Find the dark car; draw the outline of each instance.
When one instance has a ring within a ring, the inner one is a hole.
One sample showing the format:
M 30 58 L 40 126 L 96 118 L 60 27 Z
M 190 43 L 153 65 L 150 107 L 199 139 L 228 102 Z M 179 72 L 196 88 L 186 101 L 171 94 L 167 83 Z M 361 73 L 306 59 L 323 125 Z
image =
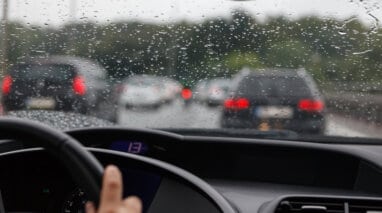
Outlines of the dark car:
M 221 123 L 222 127 L 229 128 L 254 128 L 262 130 L 275 129 L 287 129 L 302 133 L 323 133 L 325 128 L 325 104 L 315 83 L 311 77 L 305 70 L 270 69 L 250 71 L 248 68 L 237 75 L 232 86 L 231 93 L 231 97 L 225 100 Z
M 5 111 L 31 109 L 70 111 L 93 115 L 104 114 L 104 112 L 99 112 L 100 108 L 105 108 L 108 95 L 110 90 L 107 82 L 105 69 L 93 61 L 86 59 L 76 57 L 62 56 L 53 56 L 44 58 L 32 59 L 20 63 L 10 67 L 3 80 L 2 91 L 3 96 L 2 100 Z M 100 117 L 106 117 L 105 115 Z

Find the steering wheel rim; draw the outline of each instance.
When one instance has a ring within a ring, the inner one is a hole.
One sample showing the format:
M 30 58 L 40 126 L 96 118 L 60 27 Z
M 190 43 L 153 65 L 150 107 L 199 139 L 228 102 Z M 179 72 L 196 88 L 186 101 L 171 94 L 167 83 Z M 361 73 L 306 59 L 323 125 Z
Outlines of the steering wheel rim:
M 90 200 L 91 200 L 98 204 L 103 173 L 103 167 L 97 159 L 80 144 L 77 140 L 66 134 L 60 131 L 43 124 L 32 121 L 24 120 L 17 118 L 0 118 L 0 134 L 9 139 L 21 140 L 25 144 L 40 146 L 53 156 L 57 158 L 68 170 L 74 180 L 87 194 Z

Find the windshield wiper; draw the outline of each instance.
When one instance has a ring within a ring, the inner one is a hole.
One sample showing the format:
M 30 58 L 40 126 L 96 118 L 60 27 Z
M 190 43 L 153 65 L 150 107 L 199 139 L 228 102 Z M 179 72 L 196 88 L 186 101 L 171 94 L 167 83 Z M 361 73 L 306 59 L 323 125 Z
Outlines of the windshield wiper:
M 160 130 L 174 133 L 186 136 L 198 136 L 221 137 L 228 137 L 247 138 L 270 139 L 287 139 L 289 140 L 298 139 L 298 133 L 288 130 L 275 130 L 263 131 L 251 129 L 209 129 L 195 128 L 191 129 L 181 128 L 166 128 L 164 129 L 158 129 Z

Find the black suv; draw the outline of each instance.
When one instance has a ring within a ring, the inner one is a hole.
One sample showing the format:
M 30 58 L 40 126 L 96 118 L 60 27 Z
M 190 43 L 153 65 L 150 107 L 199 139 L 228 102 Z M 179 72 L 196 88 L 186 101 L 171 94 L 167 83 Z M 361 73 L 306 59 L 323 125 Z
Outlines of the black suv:
M 100 106 L 105 106 L 110 90 L 109 85 L 107 82 L 105 69 L 93 61 L 82 58 L 66 56 L 54 56 L 50 57 L 26 60 L 9 68 L 3 80 L 2 89 L 2 101 L 5 112 L 13 110 L 38 109 L 68 111 L 76 112 L 86 114 L 98 115 L 104 113 L 99 111 Z M 105 117 L 105 115 L 99 117 Z
M 275 129 L 286 129 L 302 133 L 314 133 L 323 134 L 325 127 L 325 104 L 315 83 L 309 74 L 303 69 L 294 70 L 288 69 L 275 69 L 253 70 L 245 68 L 234 78 L 229 98 L 224 103 L 224 107 L 222 115 L 221 126 L 224 128 L 254 128 L 262 130 Z

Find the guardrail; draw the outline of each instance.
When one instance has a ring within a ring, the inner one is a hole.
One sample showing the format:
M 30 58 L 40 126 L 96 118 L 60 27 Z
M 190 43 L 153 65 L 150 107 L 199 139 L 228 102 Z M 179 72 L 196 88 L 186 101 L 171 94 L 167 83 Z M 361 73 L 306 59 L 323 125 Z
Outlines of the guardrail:
M 344 115 L 345 116 L 364 120 L 373 123 L 378 124 L 382 124 L 382 95 L 378 94 L 363 93 L 347 92 L 325 92 L 324 95 L 326 102 L 327 107 L 329 111 Z
M 375 94 L 382 94 L 382 83 L 380 82 L 343 82 L 339 81 L 337 82 L 327 82 L 326 81 L 324 85 L 322 85 L 324 90 L 331 91 L 344 91 L 357 93 L 362 92 L 362 93 Z

